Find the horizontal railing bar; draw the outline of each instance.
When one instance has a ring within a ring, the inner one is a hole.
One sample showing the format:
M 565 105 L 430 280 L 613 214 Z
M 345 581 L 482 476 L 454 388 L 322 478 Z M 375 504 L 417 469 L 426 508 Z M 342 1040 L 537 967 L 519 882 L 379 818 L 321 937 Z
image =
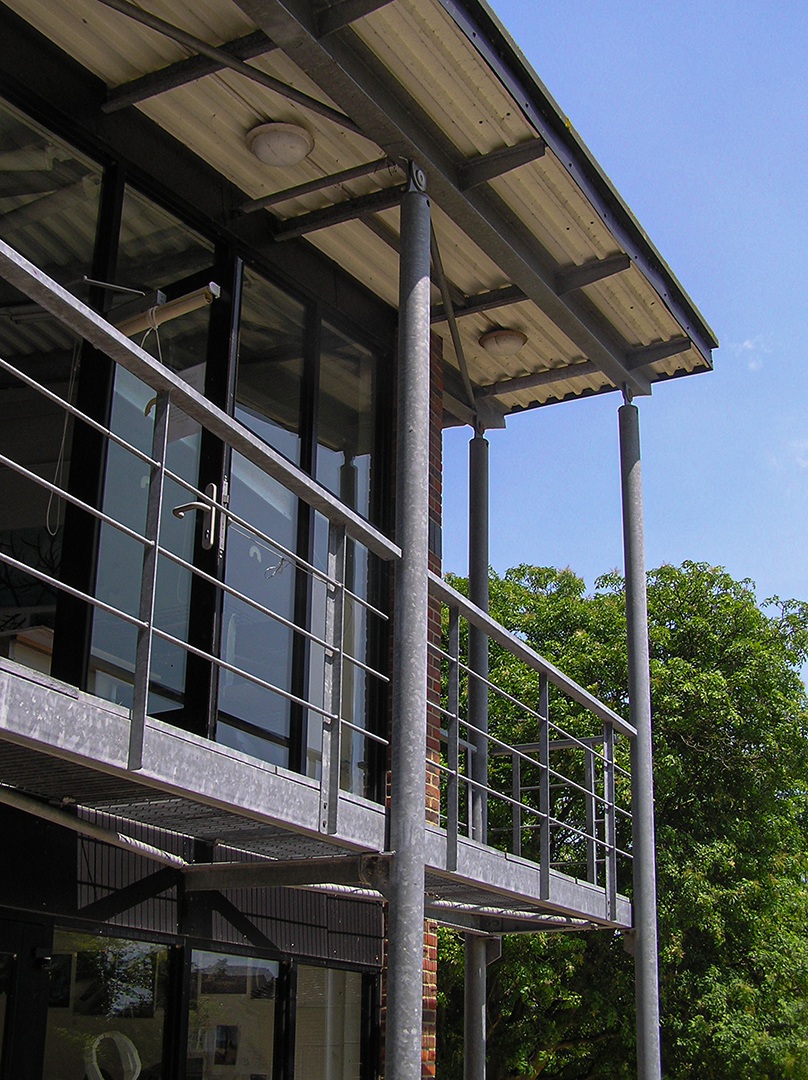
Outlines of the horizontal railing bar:
M 184 488 L 189 492 L 212 506 L 249 539 L 254 538 L 264 542 L 284 559 L 302 569 L 325 584 L 343 590 L 344 594 L 385 621 L 389 621 L 389 616 L 366 600 L 349 590 L 344 585 L 324 571 L 295 553 L 245 519 L 234 513 L 230 508 L 201 490 L 184 478 L 166 468 L 165 473 L 166 477 Z
M 604 753 L 585 745 L 578 746 L 571 743 L 569 748 L 576 748 L 589 750 L 595 760 L 613 768 L 616 773 L 629 777 L 631 773 L 612 760 L 606 757 Z M 538 753 L 541 749 L 541 744 L 536 743 L 513 744 L 512 750 L 528 753 Z M 505 750 L 495 749 L 491 751 L 491 756 L 508 756 L 509 751 Z M 603 741 L 600 737 L 591 737 L 595 745 L 601 745 Z M 553 740 L 549 746 L 550 750 L 561 748 L 552 743 L 557 743 L 561 740 Z M 541 764 L 528 756 L 527 760 L 536 765 Z M 553 726 L 552 722 L 548 722 Z
M 0 239 L 0 275 L 29 298 L 50 312 L 65 325 L 158 392 L 168 392 L 175 403 L 189 416 L 322 514 L 331 521 L 344 525 L 348 534 L 385 560 L 398 560 L 401 554 L 400 548 L 334 496 L 323 486 L 296 467 L 247 428 L 214 405 L 187 383 L 153 358 L 4 241 Z
M 355 724 L 341 717 L 340 723 L 344 726 L 381 745 L 390 746 L 389 740 Z
M 0 358 L 0 367 L 11 373 L 20 380 L 71 415 L 81 420 L 94 430 L 120 446 L 151 467 L 159 467 L 159 463 L 153 459 L 146 453 L 128 442 L 109 428 L 98 422 L 65 399 L 56 394 L 2 358 Z
M 289 701 L 326 718 L 331 721 L 337 720 L 336 715 L 312 703 L 268 682 L 213 655 L 153 626 L 152 633 L 156 636 L 223 669 L 228 671 L 278 695 Z
M 8 565 L 20 570 L 27 574 L 87 603 L 123 620 L 141 629 L 147 629 L 147 624 L 142 620 L 93 597 L 88 594 L 46 574 L 0 551 L 0 560 Z
M 191 563 L 161 545 L 158 550 L 161 555 L 229 595 L 243 602 L 258 612 L 267 616 L 287 628 L 327 650 L 329 652 L 338 654 L 340 650 L 312 632 L 300 626 L 245 594 Z
M 342 653 L 343 659 L 383 682 L 390 683 L 389 677 L 317 635 L 276 612 L 191 563 L 161 545 L 158 550 L 161 555 L 229 595 L 243 602 L 258 612 L 267 616 L 285 627 L 324 649 L 331 654 L 338 655 Z
M 83 510 L 148 548 L 154 547 L 154 542 L 100 510 L 99 510 L 44 478 L 32 472 L 0 452 L 0 464 L 4 465 L 37 485 L 42 487 L 75 506 Z
M 386 684 L 390 683 L 390 678 L 386 675 L 349 653 L 343 648 L 342 653 L 343 661 L 347 662 L 363 671 L 367 674 Z M 329 648 L 331 652 L 338 652 L 332 645 Z
M 622 734 L 632 737 L 636 736 L 636 729 L 578 684 L 564 675 L 561 671 L 500 625 L 432 571 L 428 571 L 430 591 L 435 598 L 457 609 L 464 618 L 533 669 L 547 675 L 548 679 L 567 695 L 605 722 L 611 724 Z

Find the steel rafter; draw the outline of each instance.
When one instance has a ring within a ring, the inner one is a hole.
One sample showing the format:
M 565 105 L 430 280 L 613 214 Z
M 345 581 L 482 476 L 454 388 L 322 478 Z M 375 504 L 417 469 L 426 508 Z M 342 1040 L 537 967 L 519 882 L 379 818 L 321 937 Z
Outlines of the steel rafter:
M 616 386 L 627 386 L 635 396 L 651 392 L 651 382 L 647 374 L 627 368 L 626 349 L 611 338 L 607 327 L 596 324 L 589 309 L 576 296 L 558 297 L 554 273 L 556 269 L 486 184 L 461 192 L 461 171 L 466 162 L 457 162 L 457 152 L 418 106 L 392 79 L 385 79 L 372 53 L 349 30 L 318 41 L 317 22 L 309 0 L 236 0 L 239 7 L 323 90 L 360 125 L 364 133 L 394 160 L 413 159 L 425 170 L 431 197 L 503 271 Z
M 106 101 L 100 106 L 104 113 L 112 113 L 131 105 L 187 84 L 224 69 L 224 64 L 204 55 L 194 55 L 122 84 L 109 90 Z M 225 43 L 217 48 L 237 60 L 245 61 L 268 53 L 277 48 L 260 30 Z

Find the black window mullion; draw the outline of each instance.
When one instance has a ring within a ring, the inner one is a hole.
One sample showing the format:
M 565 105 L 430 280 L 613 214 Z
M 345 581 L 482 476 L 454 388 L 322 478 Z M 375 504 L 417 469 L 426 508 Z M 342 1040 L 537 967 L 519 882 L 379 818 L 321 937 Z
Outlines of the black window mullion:
M 215 405 L 232 412 L 234 392 L 235 366 L 242 273 L 242 262 L 225 248 L 216 251 L 214 271 L 217 282 L 221 287 L 221 295 L 211 307 L 205 368 L 205 396 Z M 211 737 L 215 729 L 218 679 L 213 664 L 189 651 L 186 661 L 184 727 L 197 734 Z M 221 591 L 195 576 L 191 591 L 188 628 L 189 644 L 213 655 L 217 654 L 220 632 Z M 229 448 L 203 426 L 201 433 L 199 472 L 199 487 L 204 490 L 208 483 L 215 483 L 220 499 L 229 466 Z M 202 546 L 202 515 L 197 514 L 194 543 L 194 565 L 219 580 L 224 575 L 224 565 L 216 544 L 207 551 Z
M 51 671 L 54 676 L 79 687 L 87 689 L 93 608 L 83 601 L 63 593 L 57 603 Z M 60 577 L 64 583 L 91 594 L 95 591 L 100 533 L 100 520 L 67 503 Z M 114 281 L 119 239 L 125 183 L 124 169 L 116 164 L 104 169 L 91 274 L 97 281 Z M 106 467 L 106 439 L 83 423 L 76 423 L 73 435 L 68 491 L 93 507 L 101 508 Z M 83 341 L 81 351 L 76 403 L 78 408 L 100 423 L 109 424 L 116 364 L 109 358 Z M 89 295 L 89 305 L 100 314 L 105 314 L 112 297 L 110 291 L 92 286 Z
M 301 390 L 300 434 L 301 468 L 312 476 L 316 470 L 317 422 L 319 396 L 318 391 L 320 358 L 321 320 L 319 306 L 311 305 L 307 312 L 303 382 Z M 302 773 L 306 773 L 309 717 L 306 710 L 296 703 L 290 703 L 290 766 Z M 292 692 L 305 700 L 309 690 L 310 642 L 300 634 L 294 634 L 292 664 Z M 313 509 L 301 499 L 298 503 L 297 526 L 297 553 L 308 562 L 312 562 L 314 551 L 314 532 Z M 299 566 L 296 570 L 294 617 L 295 624 L 309 629 L 311 620 L 311 576 Z

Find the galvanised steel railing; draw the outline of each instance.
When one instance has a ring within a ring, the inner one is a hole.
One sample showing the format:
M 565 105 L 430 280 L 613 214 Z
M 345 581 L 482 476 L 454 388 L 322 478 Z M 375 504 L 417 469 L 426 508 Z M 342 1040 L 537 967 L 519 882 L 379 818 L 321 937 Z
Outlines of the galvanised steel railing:
M 629 746 L 636 729 L 435 575 L 430 575 L 430 593 L 442 605 L 444 634 L 441 644 L 430 642 L 430 650 L 441 666 L 441 701 L 430 704 L 441 716 L 441 742 L 445 750 L 436 766 L 442 776 L 441 819 L 447 831 L 447 868 L 456 868 L 459 836 L 498 846 L 540 865 L 542 896 L 548 896 L 551 868 L 605 889 L 610 913 L 616 910 L 618 866 L 630 865 L 630 785 Z M 471 625 L 487 635 L 493 646 L 507 654 L 506 678 L 484 677 L 472 670 L 461 646 Z M 469 718 L 469 686 L 476 682 L 488 699 L 489 722 L 484 730 Z M 471 762 L 481 746 L 488 752 L 488 783 L 475 779 Z M 564 707 L 565 719 L 551 720 L 550 687 L 579 708 Z M 623 739 L 626 752 L 616 755 L 617 738 Z M 484 812 L 472 813 L 475 800 L 482 804 Z
M 358 737 L 387 751 L 388 739 L 356 723 L 343 691 L 347 668 L 387 683 L 388 674 L 354 654 L 345 643 L 346 604 L 356 605 L 382 621 L 389 616 L 346 585 L 347 546 L 352 542 L 385 561 L 396 563 L 401 552 L 393 542 L 232 417 L 221 410 L 0 240 L 0 275 L 69 328 L 152 389 L 153 426 L 150 452 L 143 450 L 2 358 L 1 370 L 139 461 L 148 471 L 144 529 L 137 530 L 3 454 L 0 463 L 57 498 L 71 504 L 138 544 L 143 552 L 137 614 L 70 585 L 53 574 L 0 551 L 0 562 L 130 624 L 138 635 L 134 658 L 129 765 L 136 770 L 141 762 L 155 640 L 160 640 L 274 694 L 320 718 L 323 732 L 320 777 L 322 830 L 335 831 L 345 737 Z M 630 824 L 628 803 L 629 770 L 615 759 L 615 736 L 633 737 L 635 729 L 433 574 L 429 575 L 430 593 L 447 611 L 447 635 L 443 646 L 429 644 L 443 671 L 442 702 L 433 704 L 445 722 L 441 735 L 446 752 L 437 767 L 442 775 L 442 820 L 447 834 L 447 869 L 456 868 L 459 836 L 474 838 L 470 805 L 474 798 L 485 801 L 496 845 L 540 864 L 543 895 L 548 892 L 551 867 L 605 888 L 611 912 L 616 904 L 618 860 L 630 860 L 629 844 L 620 839 Z M 159 560 L 165 560 L 317 647 L 323 657 L 318 699 L 300 695 L 156 625 L 155 608 Z M 196 422 L 328 520 L 328 555 L 325 569 L 309 562 L 235 512 L 210 486 L 202 491 L 166 464 L 170 423 L 178 415 Z M 226 529 L 237 529 L 312 580 L 326 593 L 321 633 L 300 625 L 255 598 L 204 571 L 162 542 L 166 482 L 188 492 L 186 508 L 205 514 L 206 542 L 223 547 Z M 479 629 L 538 678 L 538 699 L 532 705 L 473 672 L 460 653 L 460 620 Z M 504 703 L 511 722 L 482 731 L 464 713 L 468 683 L 484 683 L 490 701 Z M 601 722 L 597 734 L 571 733 L 549 718 L 549 685 L 579 704 L 591 723 Z M 491 765 L 487 785 L 471 778 L 470 759 L 480 739 L 487 743 Z M 525 730 L 526 723 L 536 738 L 507 741 L 506 730 Z
M 154 691 L 152 672 L 156 639 L 267 691 L 318 718 L 322 726 L 320 773 L 322 830 L 335 831 L 345 739 L 354 738 L 377 744 L 385 755 L 389 740 L 361 725 L 345 686 L 355 678 L 351 670 L 380 683 L 390 682 L 387 673 L 357 653 L 346 625 L 348 606 L 384 623 L 389 615 L 349 586 L 345 579 L 349 544 L 357 545 L 386 561 L 397 559 L 400 550 L 379 531 L 239 423 L 205 399 L 190 384 L 158 362 L 0 240 L 0 274 L 79 337 L 85 339 L 155 392 L 145 411 L 154 419 L 149 453 L 1 357 L 0 370 L 63 412 L 66 420 L 85 425 L 147 469 L 145 519 L 141 530 L 89 503 L 7 455 L 0 453 L 0 464 L 53 497 L 74 506 L 142 548 L 137 612 L 64 582 L 53 567 L 34 565 L 6 551 L 0 551 L 0 561 L 9 569 L 76 598 L 136 629 L 136 645 L 130 670 L 121 669 L 133 686 L 128 764 L 135 771 L 141 766 L 145 725 L 150 693 Z M 315 647 L 323 669 L 305 681 L 315 689 L 307 697 L 196 644 L 159 625 L 155 617 L 159 568 L 167 561 L 181 570 Z M 203 491 L 167 465 L 170 421 L 192 419 L 326 518 L 328 525 L 327 566 L 317 567 L 232 510 L 211 484 Z M 320 632 L 305 626 L 197 566 L 170 547 L 165 537 L 167 482 L 187 493 L 189 501 L 173 508 L 177 518 L 194 509 L 203 515 L 203 546 L 224 549 L 226 531 L 234 528 L 278 557 L 278 567 L 287 564 L 316 584 L 321 598 Z

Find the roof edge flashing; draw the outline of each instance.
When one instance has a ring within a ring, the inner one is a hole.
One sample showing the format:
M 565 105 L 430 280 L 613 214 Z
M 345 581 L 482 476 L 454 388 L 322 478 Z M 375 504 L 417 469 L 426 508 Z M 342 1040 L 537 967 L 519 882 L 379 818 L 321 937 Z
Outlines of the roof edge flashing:
M 500 20 L 485 0 L 436 0 L 468 39 L 521 108 L 525 117 L 560 160 L 566 164 L 569 174 L 577 183 L 618 243 L 648 279 L 708 364 L 711 364 L 711 350 L 718 347 L 718 339 L 646 232 Z

